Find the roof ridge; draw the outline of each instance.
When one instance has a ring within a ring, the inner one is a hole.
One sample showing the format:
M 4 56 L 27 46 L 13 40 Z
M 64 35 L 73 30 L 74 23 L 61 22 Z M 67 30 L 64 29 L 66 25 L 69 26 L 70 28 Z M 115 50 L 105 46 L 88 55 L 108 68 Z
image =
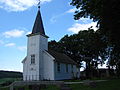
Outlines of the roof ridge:
M 75 61 L 65 54 L 63 53 L 57 52 L 53 50 L 49 49 L 48 52 L 49 53 L 56 59 L 56 61 L 63 63 L 74 64 L 78 65 Z

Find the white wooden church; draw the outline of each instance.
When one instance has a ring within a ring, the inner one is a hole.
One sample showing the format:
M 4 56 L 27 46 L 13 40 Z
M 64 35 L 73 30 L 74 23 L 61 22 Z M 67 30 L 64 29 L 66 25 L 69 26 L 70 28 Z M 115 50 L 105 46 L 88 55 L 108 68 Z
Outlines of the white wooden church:
M 75 62 L 69 57 L 64 54 L 56 52 L 57 51 L 49 50 L 48 47 L 48 37 L 45 33 L 41 16 L 40 9 L 39 7 L 36 19 L 33 27 L 32 32 L 31 34 L 27 35 L 28 39 L 27 46 L 27 55 L 22 62 L 23 64 L 23 79 L 24 81 L 29 80 L 27 81 L 38 80 L 56 80 L 71 79 L 75 77 L 79 77 L 80 75 L 80 71 L 78 67 L 77 66 L 76 62 Z

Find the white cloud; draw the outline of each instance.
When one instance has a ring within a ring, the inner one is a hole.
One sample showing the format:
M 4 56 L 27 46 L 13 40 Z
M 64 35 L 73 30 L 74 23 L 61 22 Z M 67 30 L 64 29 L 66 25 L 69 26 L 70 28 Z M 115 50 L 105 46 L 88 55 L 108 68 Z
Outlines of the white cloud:
M 15 46 L 15 43 L 9 43 L 4 46 L 8 47 L 12 47 Z
M 14 37 L 20 37 L 26 32 L 22 30 L 13 29 L 15 30 L 13 30 L 7 31 L 2 34 L 7 38 Z
M 27 35 L 33 33 L 30 31 L 25 34 Z
M 0 0 L 0 8 L 2 8 L 9 11 L 22 11 L 26 10 L 31 7 L 37 5 L 38 1 L 39 0 Z M 41 3 L 48 2 L 52 1 L 50 0 L 41 0 Z
M 21 51 L 26 51 L 27 50 L 27 46 L 20 46 L 17 48 Z
M 51 2 L 53 0 L 41 0 L 42 3 L 47 2 Z
M 75 8 L 71 8 L 73 9 L 69 9 L 69 10 L 57 15 L 52 16 L 50 20 L 52 23 L 56 22 L 58 18 L 59 18 L 65 15 L 70 13 L 74 13 L 77 9 Z
M 2 40 L 0 40 L 0 44 L 4 44 L 4 41 Z
M 0 8 L 3 8 L 3 6 L 0 6 Z
M 78 33 L 79 31 L 88 30 L 89 27 L 90 29 L 91 25 L 93 29 L 96 30 L 97 30 L 97 26 L 96 28 L 97 23 L 95 22 L 90 22 L 92 23 L 84 24 L 76 23 L 71 26 L 73 27 L 71 27 L 67 30 L 74 33 Z
M 53 23 L 56 22 L 59 17 L 60 19 L 60 17 L 65 15 L 67 13 L 62 13 L 57 15 L 51 16 L 53 17 L 49 20 Z
M 56 16 L 52 16 L 50 20 L 50 22 L 54 23 L 55 22 L 56 22 L 58 17 Z
M 75 8 L 71 8 L 73 9 L 69 9 L 68 11 L 65 12 L 68 13 L 73 13 L 78 9 Z
M 93 21 L 89 18 L 81 18 L 77 21 L 81 21 L 83 23 L 88 23 L 89 21 Z

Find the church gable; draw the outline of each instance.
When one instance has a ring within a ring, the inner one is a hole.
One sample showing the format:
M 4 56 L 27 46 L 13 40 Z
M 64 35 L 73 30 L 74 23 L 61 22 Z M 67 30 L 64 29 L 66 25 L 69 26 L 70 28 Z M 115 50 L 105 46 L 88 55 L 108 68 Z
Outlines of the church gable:
M 25 63 L 27 59 L 27 55 L 23 60 L 22 63 Z

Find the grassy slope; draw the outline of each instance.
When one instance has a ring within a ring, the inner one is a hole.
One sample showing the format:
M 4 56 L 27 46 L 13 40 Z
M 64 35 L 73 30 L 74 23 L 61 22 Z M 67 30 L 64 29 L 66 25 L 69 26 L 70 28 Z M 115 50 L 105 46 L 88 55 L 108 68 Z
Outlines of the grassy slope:
M 115 79 L 117 80 L 110 80 L 102 82 L 97 83 L 96 87 L 92 87 L 79 84 L 70 85 L 70 88 L 71 86 L 73 90 L 120 90 L 120 79 Z
M 0 84 L 10 81 L 14 82 L 12 81 L 18 81 L 22 79 L 20 78 L 4 78 L 0 79 Z
M 1 86 L 1 84 L 8 82 L 12 82 L 17 81 L 22 79 L 20 78 L 2 78 L 1 80 L 0 78 L 0 90 L 9 90 L 9 88 L 7 87 L 5 88 Z
M 72 87 L 72 90 L 120 90 L 120 79 L 115 79 L 117 80 L 110 80 L 102 82 L 97 83 L 96 87 L 92 88 L 94 87 L 87 86 L 80 84 L 74 84 L 69 86 Z M 58 87 L 49 85 L 47 89 L 41 89 L 44 90 L 60 90 Z M 0 87 L 0 90 L 10 90 L 8 89 L 1 89 Z M 28 88 L 25 89 L 28 90 Z
M 52 86 L 50 85 L 46 88 L 48 89 L 40 89 L 43 90 L 59 90 L 59 88 L 57 86 L 53 85 Z
M 0 69 L 0 79 L 5 78 L 22 78 L 22 73 L 21 72 L 9 71 L 1 71 Z

